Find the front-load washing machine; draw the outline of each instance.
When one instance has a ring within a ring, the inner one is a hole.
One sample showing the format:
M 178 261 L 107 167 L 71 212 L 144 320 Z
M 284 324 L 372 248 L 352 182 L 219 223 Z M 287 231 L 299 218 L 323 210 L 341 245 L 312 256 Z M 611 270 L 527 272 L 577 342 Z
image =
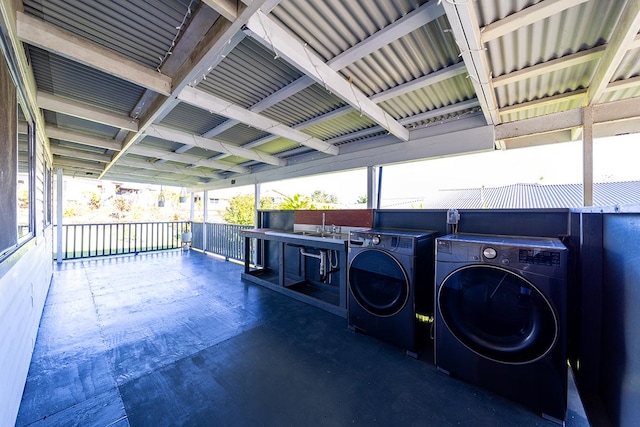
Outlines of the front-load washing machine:
M 566 301 L 567 295 L 567 249 L 558 239 L 522 237 L 454 234 L 436 239 L 435 340 L 435 363 L 438 370 L 492 391 L 520 403 L 553 421 L 564 423 L 567 401 Z
M 348 324 L 350 328 L 404 348 L 410 356 L 417 357 L 419 344 L 416 313 L 427 317 L 433 315 L 433 257 L 435 232 L 428 231 L 385 229 L 353 230 L 350 234 L 348 250 Z

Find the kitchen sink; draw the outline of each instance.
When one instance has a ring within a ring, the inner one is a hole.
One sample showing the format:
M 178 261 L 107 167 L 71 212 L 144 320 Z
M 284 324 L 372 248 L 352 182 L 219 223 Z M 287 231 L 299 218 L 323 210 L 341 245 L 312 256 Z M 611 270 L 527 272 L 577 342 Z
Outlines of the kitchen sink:
M 278 235 L 299 236 L 302 238 L 309 238 L 313 240 L 335 239 L 338 240 L 348 240 L 349 236 L 348 233 L 339 233 L 323 232 L 303 230 L 289 231 L 282 230 L 284 231 L 271 231 L 266 234 Z

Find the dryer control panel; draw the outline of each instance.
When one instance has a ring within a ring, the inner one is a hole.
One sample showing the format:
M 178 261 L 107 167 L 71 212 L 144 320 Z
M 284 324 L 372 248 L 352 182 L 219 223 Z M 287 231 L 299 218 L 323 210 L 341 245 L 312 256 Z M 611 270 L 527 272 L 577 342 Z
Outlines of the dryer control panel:
M 436 240 L 436 260 L 442 262 L 491 264 L 544 275 L 554 275 L 566 262 L 568 249 L 557 239 L 522 237 L 461 234 L 442 236 Z

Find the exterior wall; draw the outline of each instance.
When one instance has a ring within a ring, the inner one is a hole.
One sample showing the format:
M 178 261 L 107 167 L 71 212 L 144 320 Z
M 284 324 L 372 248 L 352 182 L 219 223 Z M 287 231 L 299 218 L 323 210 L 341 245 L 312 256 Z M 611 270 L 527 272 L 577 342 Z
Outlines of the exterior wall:
M 0 261 L 0 426 L 13 425 L 17 416 L 27 376 L 39 325 L 52 276 L 53 228 L 46 217 L 45 201 L 46 164 L 51 164 L 51 156 L 48 151 L 47 143 L 40 137 L 36 142 L 34 161 L 35 177 L 30 191 L 35 193 L 32 199 L 34 210 L 33 235 L 20 241 L 20 245 Z M 37 106 L 24 106 L 33 118 L 40 114 Z M 8 63 L 13 63 L 6 55 L 7 44 L 0 51 Z M 1 78 L 11 80 L 13 86 L 16 82 L 5 72 Z M 20 89 L 24 89 L 22 84 L 18 82 Z M 0 142 L 10 144 L 10 140 Z M 8 202 L 0 199 L 0 204 Z M 6 93 L 0 93 L 0 96 L 6 96 Z M 0 21 L 0 32 L 3 29 Z
M 0 267 L 4 273 L 0 278 L 0 359 L 0 376 L 2 383 L 0 390 L 0 419 L 12 426 L 17 415 L 29 367 L 39 325 L 52 274 L 52 226 L 44 231 L 40 230 L 38 237 L 26 244 L 27 248 L 23 248 L 3 263 Z

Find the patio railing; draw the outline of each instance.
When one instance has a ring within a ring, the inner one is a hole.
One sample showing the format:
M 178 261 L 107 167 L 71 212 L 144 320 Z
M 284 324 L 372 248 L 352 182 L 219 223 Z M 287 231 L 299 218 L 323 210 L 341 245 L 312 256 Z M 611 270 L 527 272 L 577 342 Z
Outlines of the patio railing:
M 193 247 L 202 250 L 225 257 L 227 260 L 231 259 L 233 260 L 244 261 L 244 238 L 241 233 L 241 230 L 254 228 L 250 225 L 227 224 L 211 223 L 206 223 L 206 240 L 205 237 L 204 228 L 202 223 L 193 223 Z
M 62 259 L 65 260 L 136 253 L 182 248 L 181 234 L 186 225 L 189 225 L 192 232 L 192 247 L 198 249 L 225 257 L 225 259 L 244 261 L 244 240 L 240 230 L 253 227 L 244 225 L 206 223 L 206 240 L 203 232 L 204 228 L 203 223 L 192 223 L 188 221 L 168 222 L 113 223 L 91 224 L 73 224 L 63 225 L 62 236 Z M 57 258 L 55 252 L 52 257 Z M 54 249 L 58 247 L 56 242 Z

